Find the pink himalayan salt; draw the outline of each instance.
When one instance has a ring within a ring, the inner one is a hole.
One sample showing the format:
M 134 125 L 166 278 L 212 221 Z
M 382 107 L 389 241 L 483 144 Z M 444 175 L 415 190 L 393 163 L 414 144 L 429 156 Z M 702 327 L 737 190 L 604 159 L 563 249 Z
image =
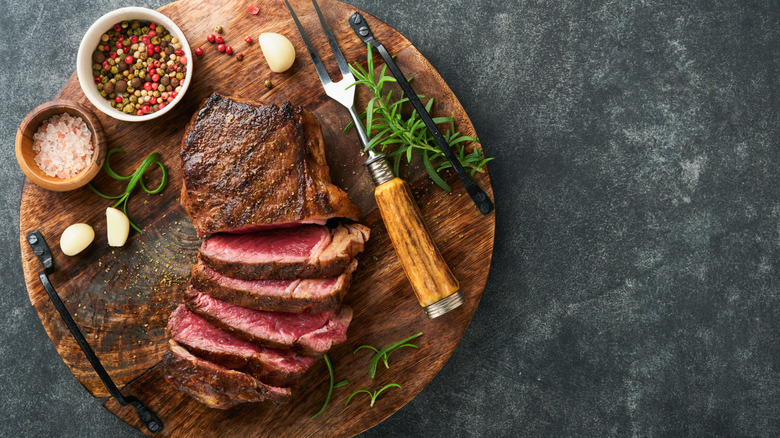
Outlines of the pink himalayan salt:
M 85 122 L 80 117 L 74 117 L 67 113 L 55 115 L 44 121 L 33 137 L 34 142 L 32 148 L 35 154 L 34 160 L 40 169 L 48 176 L 62 178 L 72 178 L 91 163 L 93 154 L 93 146 L 91 142 L 91 132 Z

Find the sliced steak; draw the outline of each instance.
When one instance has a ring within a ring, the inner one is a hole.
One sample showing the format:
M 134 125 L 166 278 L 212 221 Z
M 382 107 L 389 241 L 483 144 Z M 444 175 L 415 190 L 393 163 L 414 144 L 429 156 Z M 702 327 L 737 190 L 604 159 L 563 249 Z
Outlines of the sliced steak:
M 293 351 L 262 347 L 238 338 L 209 324 L 206 320 L 191 312 L 183 303 L 171 315 L 167 328 L 172 338 L 196 356 L 229 369 L 241 371 L 251 375 L 266 384 L 277 386 L 293 386 L 302 374 L 306 372 L 315 361 L 314 357 L 304 356 Z
M 313 314 L 309 313 L 291 313 L 260 311 L 234 305 L 214 298 L 197 290 L 190 285 L 187 290 L 187 304 L 189 308 L 215 326 L 240 338 L 266 346 L 278 348 L 293 348 L 305 354 L 319 356 L 325 353 L 334 345 L 346 341 L 346 332 L 352 317 L 352 310 L 345 306 L 338 310 Z
M 181 204 L 189 215 L 199 236 L 210 233 L 230 231 L 249 231 L 271 225 L 310 223 L 324 224 L 327 219 L 335 217 L 359 219 L 361 211 L 350 202 L 345 192 L 331 183 L 325 155 L 325 148 L 319 122 L 312 114 L 287 102 L 281 107 L 255 105 L 212 94 L 193 117 L 183 138 L 180 152 L 183 177 Z
M 352 272 L 357 268 L 357 261 L 353 260 L 344 273 L 336 278 L 283 280 L 244 280 L 225 277 L 209 267 L 200 259 L 193 269 L 190 282 L 196 289 L 213 297 L 229 303 L 258 310 L 298 313 L 306 312 L 319 313 L 338 308 L 345 293 L 351 284 Z
M 175 387 L 210 407 L 220 409 L 227 409 L 238 404 L 249 402 L 259 402 L 269 400 L 278 405 L 287 403 L 291 396 L 291 389 L 271 386 L 264 384 L 248 374 L 239 371 L 231 370 L 205 360 L 197 358 L 171 338 L 170 342 L 170 351 L 166 352 L 163 358 L 163 371 L 165 379 Z
M 235 234 L 221 233 L 205 238 L 198 255 L 210 268 L 226 277 L 248 280 L 272 279 L 289 280 L 300 278 L 322 278 L 337 277 L 346 271 L 355 256 L 362 251 L 369 236 L 369 228 L 360 224 L 347 224 L 331 228 L 315 225 L 307 225 L 294 228 L 277 229 L 246 234 Z

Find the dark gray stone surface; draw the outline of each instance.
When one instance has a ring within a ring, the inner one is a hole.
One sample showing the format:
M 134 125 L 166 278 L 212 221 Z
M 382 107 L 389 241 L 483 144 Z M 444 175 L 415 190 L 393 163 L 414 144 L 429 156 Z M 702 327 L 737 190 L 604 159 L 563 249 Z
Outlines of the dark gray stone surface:
M 408 37 L 442 74 L 468 112 L 488 154 L 497 158 L 490 168 L 496 195 L 498 232 L 491 275 L 482 302 L 461 345 L 435 380 L 411 403 L 364 436 L 780 436 L 780 280 L 780 220 L 777 75 L 780 70 L 780 10 L 777 2 L 595 0 L 590 2 L 354 0 L 354 4 L 384 20 Z M 74 379 L 53 348 L 26 296 L 19 260 L 18 209 L 23 178 L 13 156 L 13 138 L 19 122 L 31 108 L 54 97 L 71 72 L 82 31 L 103 12 L 127 4 L 121 1 L 48 2 L 40 0 L 0 0 L 0 136 L 5 144 L 0 156 L 2 241 L 0 263 L 0 434 L 4 436 L 138 436 L 137 432 L 107 412 Z M 162 1 L 138 1 L 156 8 Z

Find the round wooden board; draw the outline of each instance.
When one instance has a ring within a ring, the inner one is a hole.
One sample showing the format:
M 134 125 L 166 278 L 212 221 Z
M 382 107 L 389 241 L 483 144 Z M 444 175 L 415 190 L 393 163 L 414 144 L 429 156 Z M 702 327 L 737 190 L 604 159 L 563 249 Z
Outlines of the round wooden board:
M 249 3 L 233 0 L 214 2 L 182 0 L 159 9 L 179 25 L 193 47 L 202 46 L 207 54 L 195 60 L 194 79 L 184 100 L 172 113 L 144 124 L 121 122 L 96 112 L 104 127 L 110 147 L 123 147 L 128 153 L 112 157 L 112 167 L 127 174 L 151 152 L 160 152 L 170 172 L 169 187 L 156 197 L 137 191 L 128 205 L 131 218 L 146 230 L 143 234 L 133 233 L 124 248 L 109 249 L 105 235 L 105 208 L 111 204 L 86 188 L 64 193 L 48 192 L 26 181 L 20 209 L 20 241 L 24 273 L 30 299 L 61 358 L 90 393 L 103 400 L 105 408 L 146 433 L 132 408 L 119 406 L 105 390 L 46 296 L 36 274 L 42 268 L 23 238 L 28 232 L 39 229 L 53 249 L 56 271 L 50 279 L 113 379 L 125 394 L 142 398 L 166 423 L 161 436 L 352 436 L 372 427 L 406 404 L 433 379 L 457 346 L 473 316 L 487 280 L 493 248 L 495 215 L 481 216 L 452 173 L 444 176 L 454 189 L 450 195 L 435 187 L 420 170 L 411 166 L 406 175 L 435 241 L 458 279 L 467 304 L 435 320 L 427 319 L 417 302 L 397 260 L 374 203 L 370 179 L 363 168 L 356 134 L 341 132 L 350 120 L 346 110 L 325 96 L 299 34 L 281 0 L 267 0 L 256 17 L 246 13 Z M 165 382 L 158 364 L 167 347 L 165 328 L 169 313 L 178 305 L 200 242 L 178 202 L 181 174 L 178 152 L 185 125 L 203 98 L 213 91 L 266 104 L 280 104 L 286 100 L 313 111 L 322 122 L 333 182 L 345 189 L 364 213 L 362 222 L 371 227 L 372 233 L 346 301 L 355 311 L 347 342 L 330 351 L 337 380 L 349 379 L 349 386 L 336 389 L 327 411 L 312 421 L 309 417 L 318 410 L 326 395 L 328 375 L 322 360 L 303 379 L 290 405 L 248 404 L 225 411 L 209 409 Z M 432 113 L 452 115 L 461 134 L 476 135 L 466 113 L 439 74 L 403 36 L 386 24 L 363 12 L 377 37 L 397 59 L 400 69 L 415 77 L 415 89 L 437 100 Z M 366 48 L 350 30 L 347 20 L 356 8 L 335 1 L 323 0 L 319 4 L 348 61 L 366 63 Z M 256 37 L 260 32 L 278 32 L 288 37 L 296 47 L 297 61 L 287 73 L 275 74 L 269 71 L 257 43 L 245 44 L 244 35 Z M 351 353 L 360 344 L 382 346 L 420 331 L 419 350 L 403 349 L 392 356 L 390 369 L 380 368 L 374 381 L 368 377 L 369 352 Z M 77 257 L 65 257 L 59 250 L 59 235 L 66 226 L 80 221 L 95 227 L 96 241 Z M 338 78 L 337 69 L 309 0 L 290 1 L 314 41 L 332 76 Z M 218 52 L 204 38 L 218 24 L 223 26 L 226 42 L 245 55 L 243 62 Z M 371 409 L 366 399 L 358 397 L 345 408 L 346 396 L 358 389 L 377 389 L 393 381 L 404 387 L 387 390 Z M 59 95 L 96 110 L 85 100 L 74 73 Z M 106 193 L 119 193 L 125 187 L 102 173 L 92 182 Z M 486 171 L 475 178 L 492 198 L 489 176 Z M 358 91 L 358 107 L 365 107 L 366 96 Z M 271 90 L 262 85 L 268 78 L 275 84 Z

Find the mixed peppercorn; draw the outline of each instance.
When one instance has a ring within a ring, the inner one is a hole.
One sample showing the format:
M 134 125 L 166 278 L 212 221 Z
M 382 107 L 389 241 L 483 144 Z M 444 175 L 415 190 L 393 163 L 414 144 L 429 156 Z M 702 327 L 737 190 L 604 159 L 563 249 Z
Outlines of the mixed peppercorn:
M 92 55 L 94 80 L 101 95 L 111 101 L 111 106 L 127 114 L 145 115 L 161 110 L 173 101 L 181 90 L 187 75 L 187 60 L 181 42 L 170 34 L 163 26 L 155 23 L 135 20 L 118 23 L 101 36 L 101 39 Z

